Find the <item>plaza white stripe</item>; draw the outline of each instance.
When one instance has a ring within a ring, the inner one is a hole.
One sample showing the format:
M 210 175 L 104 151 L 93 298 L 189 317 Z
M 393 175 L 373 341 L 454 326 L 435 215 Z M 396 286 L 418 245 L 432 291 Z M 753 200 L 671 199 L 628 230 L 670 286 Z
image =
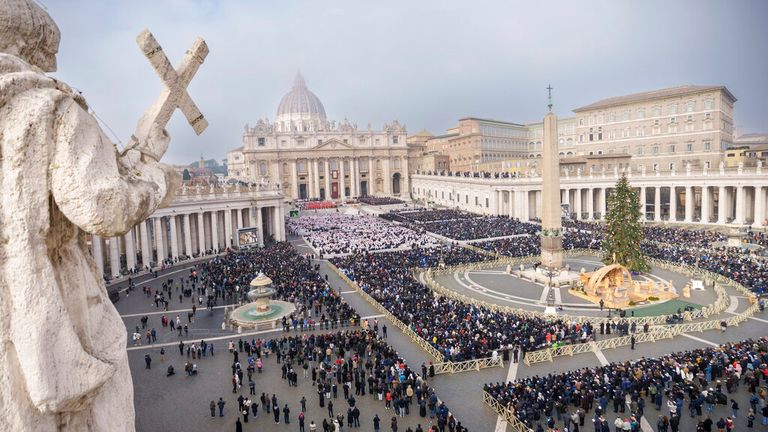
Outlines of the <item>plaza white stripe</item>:
M 505 382 L 510 382 L 516 378 L 519 366 L 519 361 L 518 363 L 510 362 L 508 373 Z M 496 426 L 494 430 L 496 432 L 502 432 L 506 431 L 507 427 L 507 422 L 503 420 L 503 418 L 500 414 L 497 418 Z
M 716 347 L 719 345 L 715 343 L 701 338 L 699 338 L 688 334 L 683 333 L 681 336 L 694 340 L 704 343 L 710 346 Z
M 739 303 L 738 299 L 736 296 L 730 295 L 732 296 L 729 296 L 730 303 L 728 307 L 728 308 L 724 311 L 728 313 L 732 313 L 734 312 L 738 309 Z
M 554 289 L 553 287 L 555 298 L 555 300 L 556 304 L 561 305 L 562 303 L 561 291 L 559 287 L 555 287 Z
M 235 337 L 239 338 L 249 336 L 278 332 L 282 332 L 282 328 L 271 329 L 258 331 L 241 333 L 242 334 L 235 333 L 228 335 L 219 336 L 208 338 L 200 338 L 184 340 L 185 345 L 198 342 L 202 339 L 209 341 L 216 341 L 235 338 Z M 173 342 L 127 347 L 127 351 L 130 351 L 156 348 L 174 346 L 178 346 L 179 341 Z M 367 320 L 367 319 L 380 318 L 384 316 L 383 314 L 367 316 L 360 318 Z
M 182 312 L 189 312 L 193 310 L 190 308 L 188 309 L 183 309 L 163 311 L 148 312 L 129 314 L 119 315 L 123 318 L 139 317 L 145 315 L 149 316 L 151 315 L 170 314 L 174 314 Z M 212 309 L 221 309 L 231 305 L 224 305 L 220 306 L 216 306 Z M 198 313 L 208 309 L 201 306 L 197 308 Z
M 602 352 L 602 351 L 598 349 L 594 352 L 599 361 L 601 365 L 601 366 L 605 366 L 609 364 L 608 360 Z
M 355 293 L 358 291 L 354 290 L 348 290 L 346 291 L 340 291 L 340 294 L 346 294 Z

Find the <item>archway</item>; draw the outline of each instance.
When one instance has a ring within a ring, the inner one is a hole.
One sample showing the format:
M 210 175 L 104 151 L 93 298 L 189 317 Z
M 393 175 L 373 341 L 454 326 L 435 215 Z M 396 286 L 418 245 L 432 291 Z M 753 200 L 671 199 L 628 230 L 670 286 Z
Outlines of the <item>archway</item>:
M 392 178 L 392 194 L 395 195 L 400 195 L 400 173 L 395 173 Z

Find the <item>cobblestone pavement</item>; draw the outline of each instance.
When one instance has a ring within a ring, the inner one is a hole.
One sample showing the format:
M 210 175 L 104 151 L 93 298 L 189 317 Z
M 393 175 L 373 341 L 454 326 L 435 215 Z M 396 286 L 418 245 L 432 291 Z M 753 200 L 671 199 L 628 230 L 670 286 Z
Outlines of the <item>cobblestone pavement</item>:
M 128 347 L 128 353 L 135 389 L 136 426 L 138 431 L 234 431 L 237 407 L 236 397 L 241 393 L 247 396 L 248 389 L 244 386 L 239 393 L 231 393 L 231 355 L 226 350 L 227 341 L 240 336 L 220 329 L 224 311 L 219 308 L 211 312 L 199 308 L 188 335 L 181 339 L 198 341 L 203 338 L 215 344 L 215 355 L 196 360 L 200 372 L 198 376 L 187 377 L 182 369 L 187 355 L 180 356 L 177 345 L 180 338 L 159 326 L 162 314 L 139 290 L 123 296 L 116 306 L 130 332 L 139 322 L 140 314 L 150 313 L 148 327 L 154 326 L 160 331 L 157 344 Z M 739 326 L 725 332 L 711 331 L 648 344 L 639 344 L 633 352 L 628 347 L 558 359 L 552 363 L 541 363 L 530 367 L 520 364 L 452 375 L 442 375 L 434 378 L 432 384 L 457 418 L 473 432 L 504 430 L 498 416 L 482 402 L 482 385 L 487 382 L 504 381 L 509 378 L 540 375 L 582 367 L 599 365 L 603 361 L 624 361 L 743 339 L 768 335 L 768 313 L 763 312 Z M 279 426 L 260 406 L 258 417 L 243 424 L 245 430 L 297 431 L 301 396 L 307 399 L 306 426 L 312 419 L 319 424 L 328 415 L 327 407 L 319 408 L 317 394 L 308 379 L 303 379 L 300 372 L 298 388 L 290 388 L 280 376 L 280 368 L 273 357 L 266 362 L 264 374 L 256 375 L 256 393 L 276 394 L 281 407 L 287 402 L 291 411 L 291 423 L 286 425 L 281 417 Z M 332 272 L 322 263 L 321 272 L 328 275 L 331 285 L 364 317 L 375 317 L 388 327 L 388 341 L 412 367 L 418 369 L 421 363 L 431 359 Z M 376 414 L 382 419 L 382 430 L 388 431 L 393 411 L 384 409 L 384 404 L 366 395 L 357 399 L 361 414 L 361 431 L 373 430 L 371 418 Z M 417 410 L 412 410 L 409 416 L 398 419 L 399 430 L 404 431 L 407 426 L 429 425 L 429 418 L 419 418 Z M 742 390 L 734 395 L 742 408 L 736 431 L 745 429 L 745 418 L 748 405 L 746 393 Z M 211 417 L 209 408 L 210 400 L 218 401 L 219 396 L 225 400 L 224 417 Z M 186 321 L 186 310 L 192 306 L 188 298 L 178 304 L 178 297 L 170 305 L 171 310 L 179 310 L 181 321 Z M 647 423 L 644 432 L 653 430 L 658 414 L 666 414 L 666 408 L 659 413 L 651 406 L 646 411 Z M 267 338 L 281 336 L 281 331 L 246 332 L 242 336 Z M 340 411 L 346 416 L 347 405 L 341 395 L 334 402 L 336 414 Z M 169 276 L 163 275 L 145 283 L 156 288 Z M 685 410 L 681 430 L 694 430 Z M 303 253 L 310 252 L 301 240 L 295 239 L 291 241 Z M 165 377 L 166 368 L 171 363 L 178 373 L 171 377 Z M 151 354 L 152 369 L 145 369 L 144 354 Z M 722 406 L 714 411 L 715 419 L 728 414 Z M 188 272 L 187 265 L 182 263 L 177 277 Z M 165 360 L 161 362 L 160 347 L 165 348 Z M 607 417 L 611 422 L 615 417 L 610 409 Z M 172 268 L 165 274 L 179 271 Z

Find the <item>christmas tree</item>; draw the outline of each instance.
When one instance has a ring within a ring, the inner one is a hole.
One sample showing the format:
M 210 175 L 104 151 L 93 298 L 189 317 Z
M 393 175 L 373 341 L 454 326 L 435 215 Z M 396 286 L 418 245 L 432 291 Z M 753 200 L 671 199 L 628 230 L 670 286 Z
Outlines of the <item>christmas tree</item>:
M 603 262 L 607 264 L 617 263 L 627 268 L 631 271 L 648 271 L 649 267 L 641 249 L 640 244 L 644 237 L 642 227 L 640 223 L 641 209 L 637 192 L 631 188 L 625 176 L 623 175 L 614 188 L 610 193 L 607 202 L 607 207 L 605 237 L 602 244 L 604 254 Z

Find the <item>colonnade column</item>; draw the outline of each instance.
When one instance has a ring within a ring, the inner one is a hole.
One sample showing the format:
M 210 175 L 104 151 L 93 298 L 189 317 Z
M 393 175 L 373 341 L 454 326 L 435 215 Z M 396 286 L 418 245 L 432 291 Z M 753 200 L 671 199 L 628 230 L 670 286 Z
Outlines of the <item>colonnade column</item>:
M 92 255 L 102 275 L 104 275 L 104 257 L 103 253 L 102 240 L 100 236 L 94 234 L 91 237 L 91 241 Z
M 600 218 L 605 221 L 605 217 L 607 209 L 607 188 L 603 187 L 604 188 L 600 188 L 600 196 L 599 200 L 600 200 L 599 206 L 600 214 Z
M 110 266 L 111 276 L 116 276 L 120 273 L 121 267 L 119 252 L 119 237 L 113 237 L 109 239 L 110 259 Z
M 193 253 L 192 247 L 191 236 L 191 231 L 190 218 L 188 213 L 183 215 L 183 223 L 184 245 L 184 254 L 191 257 Z
M 514 203 L 515 198 L 516 194 L 513 190 L 509 190 L 508 193 L 508 214 L 510 219 L 515 218 L 514 211 L 516 207 Z
M 594 189 L 592 188 L 588 188 L 587 190 L 588 194 L 587 199 L 587 219 L 589 220 L 593 220 L 594 218 Z
M 685 186 L 685 217 L 684 221 L 688 223 L 693 222 L 694 205 L 693 186 Z
M 661 187 L 656 185 L 655 189 L 654 202 L 654 221 L 658 222 L 661 221 Z
M 165 229 L 162 217 L 155 217 L 154 220 L 154 229 L 157 252 L 158 261 L 158 265 L 161 265 L 163 261 L 167 258 L 167 255 L 163 236 Z
M 640 204 L 641 216 L 640 220 L 642 221 L 646 221 L 647 219 L 647 198 L 646 187 L 641 185 L 640 190 Z M 605 216 L 602 217 L 605 218 Z
M 700 223 L 709 223 L 711 208 L 711 197 L 710 192 L 708 186 L 701 186 L 701 212 Z
M 256 219 L 256 224 L 258 231 L 258 245 L 261 247 L 265 246 L 264 245 L 264 236 L 262 218 L 262 211 L 260 207 L 255 207 L 256 213 L 255 212 Z
M 135 228 L 131 228 L 124 236 L 125 242 L 126 260 L 126 264 L 128 269 L 134 269 L 136 266 L 136 261 L 135 242 L 133 234 Z
M 669 221 L 673 222 L 677 221 L 677 196 L 676 187 L 672 186 L 670 187 L 669 208 Z
M 737 186 L 736 189 L 735 215 L 734 224 L 743 224 L 745 220 L 745 193 L 744 186 Z
M 220 245 L 219 241 L 218 218 L 218 210 L 212 210 L 211 213 L 211 229 L 212 245 L 212 249 L 215 250 L 219 249 Z
M 171 244 L 171 257 L 175 259 L 179 256 L 178 233 L 177 223 L 177 219 L 175 215 L 169 216 L 170 222 Z
M 149 267 L 151 263 L 152 253 L 151 247 L 149 241 L 149 235 L 146 223 L 146 221 L 142 221 L 139 225 L 140 233 L 140 237 L 142 256 L 142 265 L 145 267 Z
M 224 211 L 225 235 L 225 247 L 229 249 L 232 245 L 232 222 L 231 209 L 227 208 Z
M 202 253 L 206 250 L 205 233 L 204 212 L 200 211 L 202 212 L 197 213 L 198 217 L 197 216 L 198 239 L 198 252 Z
M 346 197 L 345 190 L 345 180 L 344 161 L 343 157 L 338 159 L 339 183 L 339 197 L 341 201 L 344 201 Z
M 754 217 L 753 226 L 763 226 L 765 219 L 764 192 L 763 186 L 755 186 L 754 189 L 755 193 L 754 198 Z
M 582 200 L 581 191 L 580 187 L 575 189 L 574 198 L 574 213 L 576 213 L 576 220 L 581 220 L 582 218 Z
M 726 222 L 728 205 L 727 204 L 727 191 L 725 186 L 719 186 L 718 191 L 718 215 L 717 224 L 725 224 Z

